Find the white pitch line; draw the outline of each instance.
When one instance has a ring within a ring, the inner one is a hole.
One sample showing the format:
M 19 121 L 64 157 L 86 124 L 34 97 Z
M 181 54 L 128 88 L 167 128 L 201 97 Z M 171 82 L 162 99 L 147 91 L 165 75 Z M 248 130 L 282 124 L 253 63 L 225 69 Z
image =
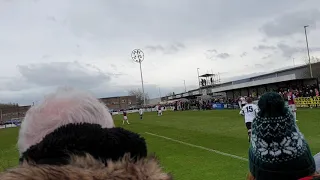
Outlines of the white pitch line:
M 231 157 L 235 159 L 238 159 L 244 161 L 248 161 L 248 159 L 238 156 L 227 153 L 212 149 L 201 146 L 196 145 L 192 144 L 177 140 L 167 137 L 155 134 L 148 132 L 144 132 L 147 134 L 158 137 L 171 141 L 182 144 L 192 147 L 193 147 L 205 150 L 219 154 L 224 156 Z

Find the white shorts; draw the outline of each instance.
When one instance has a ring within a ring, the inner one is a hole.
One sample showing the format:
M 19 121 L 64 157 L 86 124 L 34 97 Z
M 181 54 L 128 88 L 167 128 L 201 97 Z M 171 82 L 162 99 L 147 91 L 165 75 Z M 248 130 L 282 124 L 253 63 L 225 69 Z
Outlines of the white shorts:
M 128 120 L 127 116 L 124 116 L 124 120 Z
M 158 113 L 161 114 L 163 112 L 160 110 L 158 110 Z
M 295 104 L 291 104 L 289 105 L 288 106 L 290 111 L 292 112 L 296 112 L 297 108 L 296 110 L 296 105 Z

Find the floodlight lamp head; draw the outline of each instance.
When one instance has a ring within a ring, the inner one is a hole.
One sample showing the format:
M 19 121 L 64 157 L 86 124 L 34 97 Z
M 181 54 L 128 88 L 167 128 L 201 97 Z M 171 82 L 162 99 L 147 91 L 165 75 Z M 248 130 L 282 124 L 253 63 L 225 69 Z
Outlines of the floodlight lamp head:
M 138 49 L 134 49 L 132 52 L 131 56 L 133 60 L 134 61 L 140 63 L 144 60 L 144 54 L 142 50 Z

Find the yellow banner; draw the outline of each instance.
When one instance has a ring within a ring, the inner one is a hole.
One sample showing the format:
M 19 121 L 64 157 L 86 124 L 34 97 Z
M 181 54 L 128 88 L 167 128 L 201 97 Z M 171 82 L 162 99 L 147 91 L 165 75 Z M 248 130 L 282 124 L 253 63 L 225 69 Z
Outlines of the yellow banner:
M 308 97 L 309 98 L 305 97 L 300 97 L 295 99 L 296 106 L 299 107 L 320 107 L 320 96 L 316 96 L 318 97 L 312 97 L 314 98 Z

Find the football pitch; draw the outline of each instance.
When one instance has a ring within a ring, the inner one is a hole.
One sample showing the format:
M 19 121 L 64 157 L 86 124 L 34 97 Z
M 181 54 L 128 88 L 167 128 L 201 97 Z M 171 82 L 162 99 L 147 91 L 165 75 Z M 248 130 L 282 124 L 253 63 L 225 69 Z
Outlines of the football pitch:
M 194 111 L 172 112 L 164 112 L 163 116 L 158 117 L 155 112 L 144 114 L 144 119 L 140 121 L 138 113 L 128 115 L 130 125 L 122 125 L 122 115 L 115 115 L 114 119 L 117 127 L 122 127 L 141 134 L 146 139 L 148 146 L 148 151 L 150 154 L 155 153 L 159 158 L 165 170 L 173 174 L 175 180 L 213 180 L 211 179 L 222 180 L 229 179 L 240 180 L 245 179 L 248 171 L 248 164 L 247 157 L 248 145 L 247 133 L 243 119 L 239 114 L 239 110 L 213 110 L 209 111 Z M 320 109 L 298 109 L 298 126 L 303 133 L 311 148 L 313 154 L 320 152 Z M 16 144 L 18 132 L 18 128 L 9 128 L 7 129 L 0 129 L 0 171 L 18 164 L 18 153 L 16 149 Z

